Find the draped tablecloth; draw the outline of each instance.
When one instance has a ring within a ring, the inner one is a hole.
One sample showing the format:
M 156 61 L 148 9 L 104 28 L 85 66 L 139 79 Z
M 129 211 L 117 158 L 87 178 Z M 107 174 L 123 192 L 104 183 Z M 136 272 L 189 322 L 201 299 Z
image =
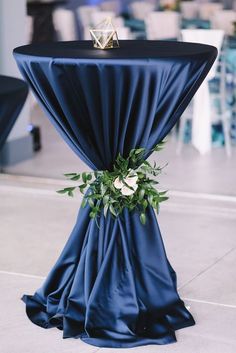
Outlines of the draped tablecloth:
M 0 75 L 0 151 L 3 146 L 22 108 L 25 102 L 28 92 L 28 86 L 23 80 L 11 77 L 5 76 Z
M 20 47 L 13 51 L 19 67 L 54 126 L 76 154 L 94 170 L 111 170 L 118 153 L 126 157 L 132 148 L 144 147 L 149 150 L 164 138 L 178 120 L 210 69 L 217 55 L 217 49 L 211 46 L 177 42 L 147 41 L 120 41 L 120 49 L 104 50 L 93 49 L 90 41 L 82 42 L 63 42 L 45 45 L 40 44 Z M 95 346 L 110 347 L 130 347 L 149 344 L 164 344 L 176 341 L 175 330 L 194 324 L 194 320 L 177 293 L 176 275 L 167 258 L 155 214 L 152 208 L 147 208 L 147 223 L 143 226 L 139 220 L 139 213 L 126 210 L 116 219 L 109 212 L 106 218 L 102 215 L 96 221 L 89 218 L 90 208 L 81 208 L 74 228 L 59 258 L 42 285 L 34 294 L 23 296 L 29 318 L 36 324 L 45 328 L 56 327 L 63 330 L 63 337 L 79 337 L 84 341 Z

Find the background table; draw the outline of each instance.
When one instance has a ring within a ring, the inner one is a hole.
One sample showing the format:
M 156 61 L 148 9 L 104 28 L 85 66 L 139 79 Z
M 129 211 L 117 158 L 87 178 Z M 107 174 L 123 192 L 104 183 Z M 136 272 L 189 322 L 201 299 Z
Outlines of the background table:
M 28 86 L 23 80 L 11 77 L 4 76 L 0 75 L 0 151 L 3 146 L 22 108 L 25 102 L 28 92 Z
M 111 170 L 118 153 L 127 156 L 131 148 L 144 147 L 150 150 L 168 134 L 181 115 L 210 69 L 217 55 L 216 48 L 209 46 L 177 42 L 133 41 L 121 41 L 119 49 L 101 51 L 93 48 L 91 41 L 83 42 L 64 42 L 47 45 L 31 45 L 15 49 L 14 54 L 20 69 L 53 124 L 75 153 L 93 169 Z M 152 208 L 147 208 L 147 225 L 142 225 L 139 220 L 139 213 L 124 211 L 122 215 L 115 219 L 109 214 L 98 218 L 99 227 L 89 217 L 90 207 L 80 210 L 76 224 L 59 258 L 40 289 L 33 295 L 23 295 L 28 316 L 34 323 L 45 328 L 56 327 L 63 330 L 63 337 L 79 337 L 86 342 L 96 346 L 111 347 L 130 347 L 148 344 L 164 344 L 176 341 L 175 330 L 194 324 L 194 320 L 177 293 L 176 275 L 167 258 L 155 214 Z

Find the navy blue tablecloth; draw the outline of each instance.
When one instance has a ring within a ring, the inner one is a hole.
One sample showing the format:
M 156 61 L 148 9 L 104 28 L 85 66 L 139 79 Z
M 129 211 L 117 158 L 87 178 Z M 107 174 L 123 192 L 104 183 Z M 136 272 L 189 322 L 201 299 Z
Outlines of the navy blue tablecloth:
M 25 102 L 28 92 L 28 86 L 23 80 L 11 77 L 5 76 L 0 75 L 0 151 L 3 146 L 22 108 Z
M 93 169 L 111 170 L 118 153 L 127 156 L 131 148 L 143 147 L 150 149 L 164 138 L 178 120 L 214 62 L 218 51 L 211 46 L 177 42 L 145 41 L 121 41 L 119 49 L 101 51 L 93 48 L 90 41 L 86 42 L 64 42 L 46 45 L 33 45 L 21 47 L 14 50 L 14 54 L 19 67 L 54 126 L 76 154 Z M 89 217 L 90 208 L 80 209 L 75 226 L 58 260 L 42 285 L 34 294 L 23 296 L 29 318 L 36 324 L 45 328 L 56 327 L 63 330 L 63 337 L 78 337 L 90 344 L 103 347 L 133 347 L 138 345 L 170 343 L 176 341 L 175 330 L 194 324 L 194 320 L 177 293 L 176 275 L 167 258 L 156 217 L 152 208 L 147 209 L 147 222 L 145 226 L 140 223 L 138 213 L 125 210 L 122 215 L 115 219 L 108 213 L 106 219 L 102 216 L 98 218 L 99 227 Z

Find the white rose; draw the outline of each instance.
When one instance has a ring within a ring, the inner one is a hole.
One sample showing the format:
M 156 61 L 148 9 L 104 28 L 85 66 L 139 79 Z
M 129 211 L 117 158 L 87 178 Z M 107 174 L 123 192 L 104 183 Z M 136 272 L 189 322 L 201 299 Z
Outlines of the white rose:
M 118 178 L 120 177 L 117 177 L 114 182 L 113 184 L 116 189 L 122 189 L 123 185 L 124 186 L 123 182 Z
M 129 173 L 127 177 L 125 179 L 124 177 L 124 182 L 119 179 L 119 177 L 116 178 L 113 184 L 115 188 L 119 189 L 123 195 L 128 196 L 132 195 L 137 189 L 138 187 L 137 183 L 138 179 L 138 175 L 135 173 Z M 127 186 L 123 183 L 125 182 L 128 186 Z
M 133 186 L 137 185 L 138 178 L 137 174 L 133 175 L 129 175 L 124 179 L 127 185 L 131 186 L 129 187 L 135 187 Z
M 129 196 L 131 195 L 136 191 L 137 187 L 135 187 L 133 191 L 131 188 L 124 186 L 123 186 L 121 190 L 121 193 L 125 196 Z

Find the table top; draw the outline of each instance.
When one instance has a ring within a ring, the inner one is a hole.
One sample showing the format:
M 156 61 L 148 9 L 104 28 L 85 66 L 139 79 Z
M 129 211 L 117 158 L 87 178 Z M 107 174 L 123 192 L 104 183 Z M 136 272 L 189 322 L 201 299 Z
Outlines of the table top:
M 41 43 L 22 46 L 14 49 L 14 54 L 19 55 L 52 58 L 95 59 L 99 60 L 122 59 L 150 59 L 170 57 L 173 58 L 183 57 L 200 56 L 204 58 L 209 57 L 215 57 L 217 54 L 217 50 L 214 46 L 193 43 L 166 41 L 127 40 L 120 40 L 120 48 L 102 50 L 94 48 L 93 47 L 92 41 L 79 41 L 48 43 Z
M 4 94 L 8 94 L 10 93 L 14 94 L 16 92 L 23 90 L 27 90 L 28 85 L 21 79 L 0 75 L 0 95 Z

